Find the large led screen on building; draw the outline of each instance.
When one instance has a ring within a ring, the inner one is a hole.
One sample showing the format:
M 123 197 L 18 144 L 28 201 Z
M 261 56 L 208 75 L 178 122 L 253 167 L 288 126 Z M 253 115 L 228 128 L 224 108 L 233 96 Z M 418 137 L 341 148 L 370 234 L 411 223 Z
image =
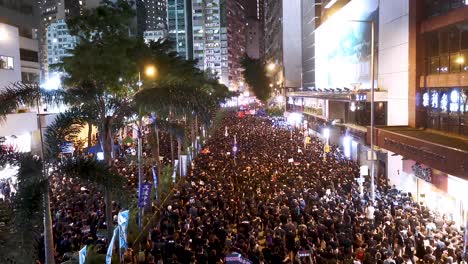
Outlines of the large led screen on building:
M 315 35 L 316 73 L 316 86 L 319 88 L 338 88 L 347 87 L 351 88 L 357 86 L 364 89 L 370 88 L 371 34 L 371 24 L 363 21 L 375 21 L 375 40 L 377 44 L 378 37 L 378 0 L 353 0 L 337 12 L 317 29 Z M 377 50 L 376 48 L 375 65 L 377 65 Z M 377 72 L 377 66 L 374 71 Z M 355 21 L 359 20 L 363 22 Z

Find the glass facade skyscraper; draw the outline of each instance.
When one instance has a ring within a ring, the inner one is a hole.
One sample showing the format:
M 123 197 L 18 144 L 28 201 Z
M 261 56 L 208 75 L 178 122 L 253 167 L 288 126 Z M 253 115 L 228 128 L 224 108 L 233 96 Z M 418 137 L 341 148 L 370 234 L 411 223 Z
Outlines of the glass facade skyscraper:
M 192 24 L 192 9 L 191 0 L 168 0 L 167 12 L 168 24 L 168 29 L 169 39 L 174 43 L 174 49 L 178 54 L 186 59 L 193 59 L 193 47 Z

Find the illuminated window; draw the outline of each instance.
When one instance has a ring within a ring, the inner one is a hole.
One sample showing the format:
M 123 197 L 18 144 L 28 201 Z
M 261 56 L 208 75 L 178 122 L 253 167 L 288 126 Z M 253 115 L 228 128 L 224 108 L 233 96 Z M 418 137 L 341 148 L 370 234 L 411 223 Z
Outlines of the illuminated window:
M 13 57 L 6 56 L 0 55 L 0 69 L 7 70 L 12 70 L 14 69 L 13 58 Z

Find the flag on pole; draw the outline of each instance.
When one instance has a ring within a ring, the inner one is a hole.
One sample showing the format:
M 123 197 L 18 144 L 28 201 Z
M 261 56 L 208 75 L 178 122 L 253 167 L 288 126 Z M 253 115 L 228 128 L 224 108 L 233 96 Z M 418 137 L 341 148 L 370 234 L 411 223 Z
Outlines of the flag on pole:
M 153 183 L 155 188 L 159 187 L 158 186 L 158 177 L 156 169 L 155 171 L 155 166 L 152 166 L 152 171 L 154 183 Z
M 83 264 L 85 263 L 85 259 L 87 254 L 87 246 L 84 246 L 79 252 L 79 264 Z
M 108 246 L 108 248 L 106 258 L 106 264 L 111 264 L 111 263 L 113 248 L 115 242 L 115 238 L 117 234 L 119 227 L 117 226 L 114 230 L 112 238 Z
M 119 234 L 119 247 L 127 249 L 128 248 L 127 243 L 127 233 L 129 218 L 129 212 L 130 211 L 126 210 L 118 213 L 118 225 L 120 229 Z
M 188 159 L 188 155 L 180 155 L 180 159 L 181 163 L 180 165 L 181 169 L 181 177 L 185 177 L 187 174 Z
M 174 167 L 172 176 L 173 182 L 174 184 L 176 181 L 176 175 L 179 164 L 179 160 L 177 159 L 175 160 L 174 161 Z

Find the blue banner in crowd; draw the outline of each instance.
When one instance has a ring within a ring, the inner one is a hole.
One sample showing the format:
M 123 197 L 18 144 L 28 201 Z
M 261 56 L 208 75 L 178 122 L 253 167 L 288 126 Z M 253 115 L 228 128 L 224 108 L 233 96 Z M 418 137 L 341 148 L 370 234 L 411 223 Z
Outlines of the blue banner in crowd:
M 114 230 L 112 238 L 108 246 L 108 248 L 106 258 L 106 264 L 111 264 L 113 248 L 115 242 L 115 238 L 117 235 L 117 234 L 119 227 L 116 227 Z
M 79 252 L 79 264 L 84 264 L 85 262 L 86 257 L 87 253 L 87 246 L 84 246 Z
M 145 207 L 150 204 L 151 198 L 151 192 L 152 184 L 149 183 L 145 183 L 141 185 L 139 195 L 139 207 Z
M 155 166 L 152 166 L 152 170 L 153 178 L 154 182 L 153 182 L 155 190 L 155 196 L 156 202 L 160 201 L 158 199 L 158 178 L 157 169 L 156 171 Z
M 128 248 L 127 243 L 127 232 L 129 220 L 129 211 L 127 210 L 125 211 L 119 212 L 118 217 L 118 225 L 120 229 L 119 234 L 119 247 L 127 249 Z
M 152 171 L 154 183 L 153 183 L 155 188 L 159 187 L 158 186 L 158 177 L 157 172 L 154 165 L 153 167 L 152 165 Z

